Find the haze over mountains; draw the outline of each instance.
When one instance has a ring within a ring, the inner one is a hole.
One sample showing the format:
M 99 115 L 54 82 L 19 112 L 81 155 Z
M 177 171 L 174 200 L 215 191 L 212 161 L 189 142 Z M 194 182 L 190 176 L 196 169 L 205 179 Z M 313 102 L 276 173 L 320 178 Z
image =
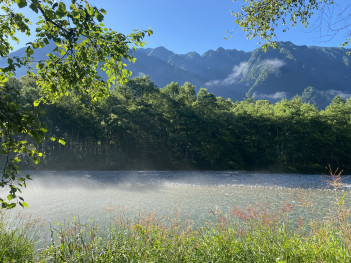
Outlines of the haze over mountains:
M 215 50 L 210 50 L 201 55 L 195 52 L 184 54 L 176 54 L 163 47 L 140 49 L 132 53 L 137 59 L 137 63 L 128 65 L 128 69 L 133 72 L 133 77 L 149 75 L 151 80 L 159 87 L 163 87 L 173 81 L 182 84 L 187 81 L 195 85 L 197 89 L 206 88 L 217 96 L 239 100 L 243 99 L 247 93 L 257 99 L 266 99 L 274 102 L 283 98 L 291 98 L 298 94 L 302 96 L 304 101 L 313 103 L 324 108 L 337 94 L 345 99 L 351 96 L 351 56 L 347 54 L 348 50 L 344 48 L 334 48 L 297 46 L 290 42 L 280 42 L 277 49 L 270 49 L 266 52 L 259 48 L 251 52 L 246 52 L 219 48 Z M 35 56 L 37 61 L 46 55 L 47 50 L 38 50 Z M 24 56 L 24 48 L 14 52 L 18 57 L 22 52 Z M 24 75 L 25 71 L 21 70 L 17 72 L 17 77 Z M 0 60 L 0 67 L 5 61 Z

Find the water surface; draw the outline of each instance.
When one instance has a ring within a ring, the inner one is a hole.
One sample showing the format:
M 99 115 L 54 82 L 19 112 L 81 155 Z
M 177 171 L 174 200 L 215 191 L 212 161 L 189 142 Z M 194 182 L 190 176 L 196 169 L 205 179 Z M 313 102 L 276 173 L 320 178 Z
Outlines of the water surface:
M 213 210 L 218 209 L 226 213 L 235 207 L 245 208 L 250 205 L 257 205 L 271 209 L 282 208 L 286 202 L 294 206 L 297 216 L 305 216 L 311 208 L 301 207 L 302 201 L 313 203 L 314 210 L 322 216 L 328 213 L 329 207 L 338 198 L 348 191 L 351 184 L 350 178 L 343 179 L 345 184 L 342 190 L 334 191 L 330 185 L 324 181 L 328 178 L 320 175 L 284 174 L 254 173 L 231 171 L 56 171 L 30 171 L 33 181 L 29 181 L 23 195 L 29 206 L 25 211 L 46 221 L 55 222 L 63 222 L 78 216 L 81 221 L 93 220 L 97 222 L 105 222 L 115 216 L 122 210 L 126 210 L 128 215 L 135 216 L 141 211 L 148 213 L 153 211 L 161 215 L 168 215 L 179 210 L 182 218 L 187 218 L 199 222 L 207 219 Z M 345 201 L 349 201 L 350 197 L 346 196 Z

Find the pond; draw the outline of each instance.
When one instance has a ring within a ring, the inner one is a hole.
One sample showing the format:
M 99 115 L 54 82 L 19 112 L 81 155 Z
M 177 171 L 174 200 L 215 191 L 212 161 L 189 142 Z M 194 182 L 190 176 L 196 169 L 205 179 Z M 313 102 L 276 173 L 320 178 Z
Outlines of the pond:
M 351 182 L 349 176 L 343 180 L 344 184 L 341 190 L 335 191 L 326 181 L 327 177 L 320 175 L 286 174 L 277 174 L 231 171 L 29 171 L 33 179 L 23 192 L 23 196 L 30 206 L 25 212 L 53 223 L 66 221 L 78 217 L 80 221 L 104 222 L 122 211 L 131 216 L 136 216 L 141 212 L 148 213 L 153 212 L 157 214 L 166 216 L 178 211 L 181 218 L 191 219 L 195 222 L 201 222 L 208 219 L 212 211 L 218 209 L 225 213 L 236 207 L 246 208 L 250 205 L 271 209 L 279 209 L 287 203 L 291 204 L 294 208 L 296 216 L 307 216 L 311 209 L 307 204 L 313 204 L 313 209 L 318 216 L 323 216 L 328 213 L 329 207 L 350 190 Z M 349 202 L 350 196 L 346 195 L 345 202 Z

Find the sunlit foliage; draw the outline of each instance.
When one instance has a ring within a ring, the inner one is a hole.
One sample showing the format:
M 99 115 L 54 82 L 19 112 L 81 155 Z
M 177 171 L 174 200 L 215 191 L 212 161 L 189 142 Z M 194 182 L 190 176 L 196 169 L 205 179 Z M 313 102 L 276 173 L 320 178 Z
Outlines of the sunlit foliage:
M 39 119 L 40 104 L 56 102 L 64 96 L 75 95 L 87 95 L 94 101 L 109 94 L 108 90 L 117 83 L 123 83 L 130 74 L 125 68 L 125 61 L 135 61 L 129 53 L 130 49 L 145 44 L 141 41 L 145 35 L 150 35 L 153 31 L 136 31 L 128 35 L 122 34 L 108 28 L 102 23 L 106 11 L 92 6 L 85 0 L 56 1 L 50 0 L 2 0 L 0 4 L 0 56 L 7 61 L 7 65 L 0 69 L 0 126 L 1 146 L 0 151 L 5 160 L 0 183 L 0 188 L 9 187 L 9 195 L 0 197 L 0 202 L 3 208 L 13 208 L 18 202 L 22 207 L 27 205 L 18 194 L 29 177 L 16 177 L 20 171 L 18 164 L 25 157 L 29 157 L 37 163 L 42 154 L 34 147 L 44 139 L 46 130 Z M 23 108 L 19 103 L 19 90 L 8 84 L 16 69 L 24 66 L 29 74 L 37 84 L 39 96 L 33 102 L 35 107 Z M 10 55 L 13 48 L 11 41 L 19 42 L 18 33 L 34 36 L 34 40 L 26 44 L 26 54 L 23 58 Z M 43 48 L 47 55 L 46 60 L 36 61 L 35 75 L 31 65 L 33 58 L 33 54 Z M 31 13 L 31 18 L 25 17 L 24 13 Z M 63 139 L 57 139 L 60 143 L 64 144 Z M 49 48 L 54 43 L 53 51 Z

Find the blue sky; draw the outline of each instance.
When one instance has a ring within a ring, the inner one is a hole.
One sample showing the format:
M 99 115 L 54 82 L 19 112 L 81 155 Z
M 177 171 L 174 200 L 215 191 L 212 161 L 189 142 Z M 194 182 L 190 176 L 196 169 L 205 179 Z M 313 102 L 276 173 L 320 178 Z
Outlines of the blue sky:
M 231 31 L 235 28 L 234 18 L 230 13 L 231 10 L 235 11 L 239 10 L 243 0 L 239 0 L 234 3 L 230 0 L 137 0 L 90 0 L 90 3 L 107 10 L 107 14 L 105 18 L 104 24 L 113 29 L 126 34 L 130 33 L 134 29 L 148 29 L 149 27 L 155 32 L 152 36 L 145 39 L 147 43 L 146 47 L 153 47 L 163 46 L 176 53 L 184 53 L 195 51 L 201 54 L 210 49 L 217 49 L 219 46 L 227 49 L 236 49 L 250 51 L 258 47 L 257 43 L 259 39 L 247 40 L 239 27 L 232 35 L 231 39 L 225 40 L 229 35 L 226 31 Z M 279 33 L 277 41 L 290 41 L 298 45 L 333 46 L 338 46 L 345 40 L 345 33 L 339 33 L 331 40 L 327 37 L 321 38 L 319 30 L 305 29 L 299 26 L 286 33 Z M 346 5 L 349 0 L 336 0 L 337 5 Z M 325 22 L 322 28 L 323 34 L 327 33 L 326 24 Z M 333 14 L 338 14 L 339 10 L 335 10 Z

